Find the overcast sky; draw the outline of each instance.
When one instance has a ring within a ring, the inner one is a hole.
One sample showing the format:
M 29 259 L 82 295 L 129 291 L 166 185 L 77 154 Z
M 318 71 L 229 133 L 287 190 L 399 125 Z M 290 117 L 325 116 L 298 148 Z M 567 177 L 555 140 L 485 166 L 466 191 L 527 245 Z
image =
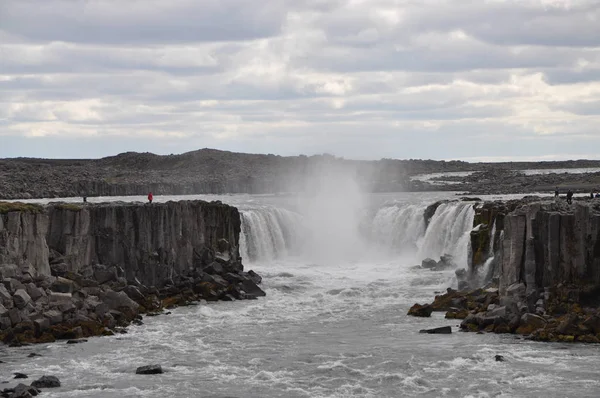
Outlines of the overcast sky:
M 330 153 L 350 159 L 415 158 L 482 160 L 543 160 L 589 158 L 600 159 L 600 0 L 75 0 L 0 0 L 0 157 L 101 157 L 127 151 L 148 151 L 160 154 L 179 153 L 206 147 L 243 152 L 289 155 Z

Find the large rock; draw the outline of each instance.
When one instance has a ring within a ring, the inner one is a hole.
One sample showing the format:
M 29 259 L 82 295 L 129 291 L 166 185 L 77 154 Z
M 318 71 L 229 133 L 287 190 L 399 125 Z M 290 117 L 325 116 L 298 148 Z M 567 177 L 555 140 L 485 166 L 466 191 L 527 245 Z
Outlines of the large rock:
M 1 303 L 8 308 L 12 308 L 14 305 L 13 299 L 11 294 L 6 287 L 2 284 L 0 284 L 0 303 Z
M 36 388 L 54 388 L 62 386 L 59 380 L 56 376 L 42 376 L 42 377 L 32 382 L 31 385 L 32 386 Z
M 437 262 L 433 259 L 429 258 L 427 258 L 423 260 L 421 265 L 423 268 L 432 269 L 436 268 L 437 266 Z
M 530 313 L 526 313 L 521 316 L 520 325 L 516 332 L 519 334 L 530 334 L 534 332 L 539 329 L 543 329 L 547 325 L 547 321 L 543 317 Z
M 22 309 L 24 308 L 32 301 L 31 298 L 24 289 L 18 289 L 13 296 L 13 300 L 14 304 L 18 309 Z
M 425 304 L 427 305 L 414 304 L 408 311 L 408 315 L 410 315 L 418 317 L 430 317 L 432 312 L 433 312 L 433 307 L 430 305 Z
M 118 310 L 123 307 L 127 308 L 133 311 L 138 311 L 139 305 L 134 301 L 124 292 L 106 291 L 100 298 L 108 307 L 111 310 Z

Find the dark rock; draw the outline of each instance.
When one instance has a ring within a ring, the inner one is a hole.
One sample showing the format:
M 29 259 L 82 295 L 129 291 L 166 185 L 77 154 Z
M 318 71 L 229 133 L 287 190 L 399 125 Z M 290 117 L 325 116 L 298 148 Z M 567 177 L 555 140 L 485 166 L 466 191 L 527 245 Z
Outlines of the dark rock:
M 419 333 L 436 334 L 451 334 L 452 330 L 450 326 L 443 326 L 445 327 L 441 327 L 430 329 L 423 329 L 419 331 Z
M 41 357 L 42 355 L 35 353 L 33 353 L 33 352 L 29 354 L 28 357 Z
M 51 388 L 60 387 L 61 385 L 60 381 L 59 380 L 56 376 L 42 376 L 42 377 L 38 379 L 31 383 L 31 386 L 38 388 Z
M 258 274 L 252 270 L 249 270 L 248 272 L 243 275 L 246 276 L 249 278 L 257 285 L 261 284 L 262 280 L 262 277 Z
M 414 304 L 408 311 L 408 315 L 419 317 L 430 317 L 432 312 L 433 312 L 433 308 L 432 306 L 427 304 L 423 305 L 418 304 Z
M 224 268 L 219 262 L 215 261 L 211 263 L 206 267 L 202 270 L 208 274 L 215 275 L 220 275 L 224 273 Z
M 50 287 L 51 291 L 59 293 L 72 293 L 80 288 L 73 280 L 72 280 L 61 277 L 57 277 Z
M 23 309 L 28 304 L 32 302 L 31 298 L 27 293 L 25 289 L 19 289 L 14 293 L 13 297 L 13 301 L 15 306 L 19 309 Z
M 13 389 L 15 390 L 11 393 L 13 394 L 8 397 L 13 398 L 27 398 L 35 396 L 36 396 L 41 392 L 34 386 L 28 386 L 24 384 L 19 384 Z
M 501 362 L 505 361 L 504 357 L 501 355 L 495 355 L 495 361 Z
M 17 372 L 15 373 L 14 374 L 14 379 L 25 379 L 29 377 L 27 375 L 22 373 Z
M 437 265 L 437 263 L 434 259 L 428 258 L 424 260 L 423 260 L 421 265 L 423 268 L 430 269 L 435 269 Z
M 94 270 L 94 279 L 100 284 L 102 284 L 113 281 L 116 281 L 118 277 L 117 271 L 115 267 L 107 267 L 102 265 L 98 265 Z
M 245 280 L 241 283 L 241 287 L 244 291 L 246 293 L 253 295 L 257 297 L 261 297 L 266 296 L 266 293 L 259 287 L 257 285 L 253 280 Z
M 86 339 L 81 338 L 79 339 L 69 339 L 67 342 L 67 344 L 76 344 L 83 343 L 89 341 Z
M 155 364 L 157 365 L 150 365 L 139 367 L 136 370 L 136 374 L 141 374 L 145 375 L 152 374 L 162 374 L 163 372 L 161 365 Z
M 127 295 L 130 298 L 135 301 L 139 303 L 145 299 L 145 297 L 136 286 L 131 285 L 127 285 L 123 290 Z

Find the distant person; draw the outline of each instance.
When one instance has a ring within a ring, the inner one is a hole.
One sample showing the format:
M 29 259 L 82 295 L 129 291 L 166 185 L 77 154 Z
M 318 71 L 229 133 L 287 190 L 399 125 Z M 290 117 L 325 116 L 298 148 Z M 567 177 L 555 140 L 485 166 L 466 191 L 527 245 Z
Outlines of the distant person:
M 600 198 L 600 194 L 598 191 L 595 195 L 595 198 Z
M 557 186 L 554 193 L 555 194 L 555 198 L 558 198 L 559 196 L 559 189 Z
M 153 199 L 153 195 L 151 191 L 148 195 L 148 202 L 151 203 L 152 203 Z
M 567 202 L 568 204 L 572 204 L 573 192 L 569 189 L 567 193 Z
M 87 201 L 87 197 L 85 196 L 83 196 L 83 202 L 86 203 Z

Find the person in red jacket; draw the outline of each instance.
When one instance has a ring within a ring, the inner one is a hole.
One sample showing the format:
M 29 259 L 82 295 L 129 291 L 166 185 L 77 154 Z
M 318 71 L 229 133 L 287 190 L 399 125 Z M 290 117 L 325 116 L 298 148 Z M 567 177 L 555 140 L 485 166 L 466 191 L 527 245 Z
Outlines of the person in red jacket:
M 148 195 L 148 199 L 149 203 L 152 203 L 153 199 L 153 195 L 151 191 Z

